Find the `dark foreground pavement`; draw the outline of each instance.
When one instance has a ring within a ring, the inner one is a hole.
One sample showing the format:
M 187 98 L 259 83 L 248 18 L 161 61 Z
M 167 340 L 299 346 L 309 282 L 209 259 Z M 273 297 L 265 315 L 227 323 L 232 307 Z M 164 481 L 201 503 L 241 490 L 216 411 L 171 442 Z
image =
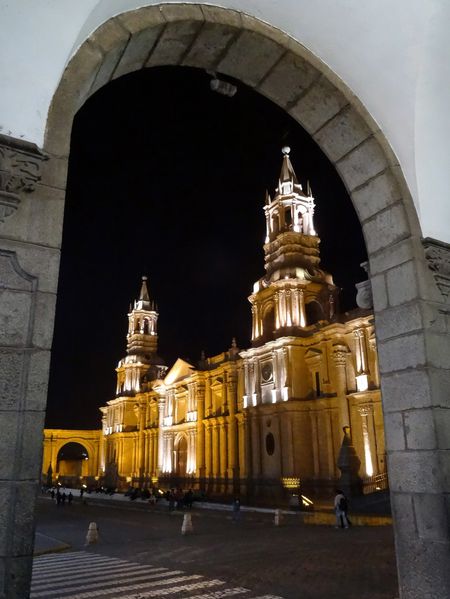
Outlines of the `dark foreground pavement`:
M 37 533 L 59 540 L 54 545 L 66 543 L 71 547 L 68 551 L 84 551 L 156 567 L 182 570 L 186 575 L 199 574 L 211 578 L 224 580 L 229 586 L 249 588 L 253 594 L 281 596 L 285 599 L 392 599 L 397 596 L 397 582 L 392 529 L 388 527 L 356 527 L 346 530 L 325 526 L 309 526 L 302 524 L 298 514 L 286 516 L 281 527 L 274 527 L 272 515 L 261 513 L 242 513 L 240 522 L 234 524 L 229 513 L 192 509 L 193 534 L 181 536 L 182 513 L 131 505 L 121 506 L 73 504 L 62 509 L 46 498 L 38 500 L 37 521 Z M 96 522 L 100 532 L 100 541 L 95 545 L 84 547 L 89 522 Z M 130 596 L 118 591 L 116 597 Z M 181 592 L 177 597 L 189 597 Z

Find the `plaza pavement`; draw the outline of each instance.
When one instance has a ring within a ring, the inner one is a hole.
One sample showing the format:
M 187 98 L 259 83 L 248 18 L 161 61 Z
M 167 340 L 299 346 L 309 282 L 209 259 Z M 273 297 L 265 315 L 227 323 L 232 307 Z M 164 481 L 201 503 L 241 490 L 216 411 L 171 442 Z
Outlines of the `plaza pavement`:
M 395 599 L 397 582 L 392 527 L 354 527 L 349 530 L 335 530 L 333 526 L 307 526 L 298 513 L 285 513 L 281 527 L 274 526 L 273 512 L 242 510 L 241 521 L 233 523 L 230 511 L 200 509 L 194 505 L 192 512 L 194 534 L 181 536 L 182 512 L 170 512 L 163 503 L 155 508 L 141 501 L 96 499 L 87 494 L 87 505 L 75 498 L 73 505 L 58 506 L 47 497 L 38 500 L 37 527 L 38 534 L 70 546 L 68 551 L 36 556 L 32 598 L 55 599 L 87 599 L 91 597 L 137 599 L 152 597 L 211 599 L 230 597 L 254 599 Z M 84 546 L 89 522 L 96 522 L 101 533 L 96 545 Z

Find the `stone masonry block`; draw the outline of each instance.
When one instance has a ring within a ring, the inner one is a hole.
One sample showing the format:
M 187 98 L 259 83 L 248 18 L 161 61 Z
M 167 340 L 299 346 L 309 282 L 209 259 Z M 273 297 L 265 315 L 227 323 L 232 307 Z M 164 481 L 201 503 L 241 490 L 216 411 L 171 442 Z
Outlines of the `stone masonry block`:
M 27 383 L 27 387 L 25 391 L 25 405 L 27 410 L 33 411 L 40 411 L 44 410 L 47 402 L 47 393 L 50 364 L 50 359 L 51 355 L 49 350 L 45 351 L 34 351 L 29 353 L 29 362 Z
M 217 66 L 218 71 L 232 76 L 251 86 L 257 86 L 258 84 L 280 58 L 284 52 L 284 49 L 276 43 L 270 40 L 250 31 L 243 31 L 239 37 L 229 49 L 226 55 Z
M 413 500 L 415 516 L 419 536 L 423 539 L 433 539 L 443 541 L 447 540 L 449 525 L 448 517 L 445 500 L 442 494 L 436 494 L 426 493 L 413 496 Z
M 39 184 L 33 194 L 23 195 L 19 209 L 13 218 L 7 220 L 2 226 L 2 233 L 11 239 L 50 246 L 59 248 L 61 243 L 64 211 L 64 191 L 40 185 Z
M 416 368 L 425 365 L 427 361 L 424 338 L 422 334 L 416 333 L 378 343 L 379 355 L 380 372 L 384 374 L 401 370 L 408 368 Z
M 428 539 L 424 540 L 416 537 L 404 536 L 399 534 L 402 530 L 396 527 L 396 548 L 397 562 L 401 584 L 401 596 L 410 599 L 442 599 L 448 597 L 448 589 L 450 589 L 450 569 L 448 565 L 448 557 L 450 549 L 448 542 L 436 541 Z
M 342 178 L 347 188 L 350 192 L 362 185 L 386 169 L 388 165 L 386 158 L 378 142 L 372 137 L 367 140 L 337 162 L 336 167 Z
M 392 492 L 406 493 L 438 493 L 441 491 L 440 470 L 437 451 L 401 451 L 389 452 L 389 461 L 390 488 Z
M 386 276 L 388 291 L 389 304 L 392 306 L 398 306 L 417 298 L 418 294 L 417 276 L 414 261 L 409 261 L 387 271 Z
M 201 21 L 181 21 L 167 24 L 158 41 L 146 64 L 147 67 L 165 65 L 178 65 L 196 37 L 201 26 Z
M 20 351 L 13 351 L 9 349 L 0 349 L 0 410 L 17 410 L 22 393 L 22 376 L 24 365 L 24 354 Z
M 129 37 L 129 32 L 123 25 L 119 17 L 108 20 L 98 27 L 89 37 L 91 43 L 99 48 L 105 54 L 109 53 L 119 46 L 123 46 L 127 41 Z
M 204 15 L 199 5 L 193 4 L 162 4 L 160 9 L 164 17 L 168 22 L 181 21 L 204 21 Z
M 20 447 L 17 448 L 20 452 L 19 469 L 18 475 L 20 480 L 32 480 L 39 481 L 41 472 L 42 449 L 43 443 L 43 433 L 45 417 L 45 411 L 21 412 L 21 424 Z
M 360 144 L 371 135 L 370 130 L 364 122 L 362 118 L 352 107 L 348 106 L 335 116 L 312 136 L 321 148 L 333 162 L 338 160 Z
M 239 30 L 235 28 L 214 23 L 205 23 L 199 33 L 192 46 L 183 61 L 183 65 L 201 67 L 210 70 L 214 70 L 221 57 L 230 43 L 237 35 Z
M 427 409 L 411 410 L 404 413 L 404 425 L 408 449 L 437 449 L 437 438 L 433 413 L 433 409 Z
M 49 155 L 49 159 L 42 162 L 41 169 L 41 177 L 40 186 L 44 186 L 61 190 L 65 193 L 67 182 L 68 158 Z
M 0 411 L 0 417 L 2 425 L 2 433 L 0 436 L 0 480 L 15 480 L 19 473 L 17 470 L 18 460 L 17 432 L 20 422 L 20 414 L 16 411 Z
M 416 250 L 417 240 L 410 237 L 400 241 L 394 245 L 383 248 L 369 256 L 370 266 L 370 271 L 372 276 L 383 272 L 398 265 L 408 261 L 414 258 L 416 254 Z
M 287 49 L 292 39 L 285 33 L 279 29 L 251 16 L 244 13 L 241 13 L 242 28 L 258 34 L 279 44 Z
M 34 539 L 34 510 L 38 488 L 38 481 L 21 481 L 15 484 L 13 497 L 14 505 L 14 519 L 13 521 L 14 531 L 12 551 L 12 555 L 19 556 L 24 556 L 32 554 Z
M 242 28 L 242 13 L 232 10 L 221 8 L 217 6 L 212 6 L 204 4 L 205 5 L 201 5 L 201 9 L 204 16 L 205 21 L 211 23 L 215 23 L 219 24 L 226 25 L 236 28 Z
M 56 294 L 48 293 L 43 293 L 37 292 L 35 298 L 35 312 L 33 332 L 32 343 L 34 347 L 42 349 L 50 349 L 52 345 L 53 335 L 53 326 L 55 313 L 56 299 Z
M 0 346 L 18 347 L 27 346 L 30 322 L 30 311 L 32 303 L 32 296 L 29 292 L 14 290 L 0 288 Z
M 282 58 L 269 73 L 258 88 L 260 92 L 274 101 L 281 106 L 288 107 L 297 100 L 300 95 L 319 77 L 319 72 L 304 59 L 291 53 L 287 53 Z
M 313 134 L 325 123 L 338 113 L 342 108 L 348 104 L 347 99 L 326 79 L 322 77 L 307 91 L 289 111 L 292 117 L 300 123 L 309 133 Z
M 163 29 L 164 25 L 160 24 L 140 31 L 132 35 L 119 61 L 113 74 L 114 79 L 131 72 L 141 69 L 147 60 Z
M 392 245 L 409 236 L 409 228 L 403 206 L 400 203 L 379 213 L 373 219 L 366 221 L 363 225 L 363 231 L 369 255 L 385 247 Z M 395 247 L 392 252 L 396 252 Z
M 21 268 L 28 274 L 37 278 L 37 290 L 44 292 L 52 292 L 56 293 L 58 281 L 60 250 L 37 245 L 32 245 L 5 239 L 2 242 L 2 248 L 8 251 L 15 252 Z
M 446 334 L 439 334 L 428 331 L 425 338 L 427 351 L 428 363 L 432 366 L 450 371 L 450 335 Z
M 86 41 L 71 60 L 66 68 L 50 108 L 47 123 L 45 147 L 46 152 L 59 156 L 65 157 L 69 155 L 70 147 L 70 137 L 72 118 L 88 96 L 97 73 L 103 61 L 103 55 L 100 49 Z
M 12 597 L 28 597 L 29 590 L 29 586 L 31 579 L 33 560 L 32 551 L 29 555 L 4 559 L 6 560 L 5 569 L 7 573 L 8 580 L 5 582 Z
M 413 538 L 417 533 L 415 526 L 414 513 L 413 496 L 406 493 L 396 493 L 391 491 L 391 504 L 394 521 L 397 528 L 408 531 L 409 535 Z
M 158 28 L 162 24 L 166 23 L 166 19 L 162 11 L 160 6 L 147 6 L 135 10 L 129 11 L 118 16 L 117 18 L 125 29 L 134 36 L 136 34 L 154 27 Z
M 352 200 L 360 220 L 363 222 L 401 199 L 401 192 L 398 184 L 391 171 L 385 171 L 359 188 L 352 192 Z
M 442 482 L 442 489 L 445 493 L 450 494 L 450 452 L 445 450 L 438 450 L 439 462 L 441 476 Z
M 419 303 L 416 302 L 384 310 L 376 314 L 376 335 L 378 340 L 382 341 L 390 338 L 420 330 L 422 327 L 422 316 Z
M 439 406 L 439 407 L 434 408 L 436 432 L 437 438 L 438 447 L 443 450 L 450 450 L 450 407 L 443 407 Z
M 430 380 L 427 370 L 422 370 L 412 371 L 408 370 L 403 372 L 390 374 L 385 374 L 381 379 L 384 412 L 386 414 L 390 412 L 398 412 L 411 409 L 429 407 L 432 405 Z
M 396 412 L 391 413 L 385 413 L 384 424 L 385 430 L 386 444 L 390 451 L 400 451 L 406 449 L 405 432 L 403 422 L 402 413 Z
M 125 39 L 118 45 L 106 53 L 103 61 L 97 73 L 91 89 L 89 91 L 89 95 L 93 94 L 110 81 L 113 77 L 115 70 L 119 63 L 129 39 Z
M 387 297 L 387 290 L 386 283 L 384 275 L 377 275 L 375 276 L 371 276 L 370 280 L 371 284 L 373 300 L 376 313 L 377 314 L 386 308 L 388 304 Z

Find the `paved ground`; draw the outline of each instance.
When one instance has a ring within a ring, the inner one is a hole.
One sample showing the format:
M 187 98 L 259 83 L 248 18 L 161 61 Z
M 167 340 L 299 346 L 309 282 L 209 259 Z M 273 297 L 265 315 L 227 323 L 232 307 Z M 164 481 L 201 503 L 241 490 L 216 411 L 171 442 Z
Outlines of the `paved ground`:
M 100 506 L 75 503 L 62 509 L 46 498 L 38 501 L 38 532 L 71 545 L 70 551 L 37 557 L 32 596 L 48 599 L 93 597 L 134 599 L 152 597 L 210 599 L 222 597 L 302 599 L 394 599 L 396 595 L 396 575 L 392 531 L 390 527 L 354 527 L 347 531 L 323 526 L 305 526 L 298 515 L 286 516 L 282 527 L 274 527 L 272 514 L 262 513 L 243 513 L 240 523 L 232 523 L 231 513 L 200 510 L 192 510 L 194 534 L 181 536 L 183 514 L 152 508 L 147 505 Z M 100 540 L 96 545 L 84 546 L 88 526 L 93 520 L 100 528 Z

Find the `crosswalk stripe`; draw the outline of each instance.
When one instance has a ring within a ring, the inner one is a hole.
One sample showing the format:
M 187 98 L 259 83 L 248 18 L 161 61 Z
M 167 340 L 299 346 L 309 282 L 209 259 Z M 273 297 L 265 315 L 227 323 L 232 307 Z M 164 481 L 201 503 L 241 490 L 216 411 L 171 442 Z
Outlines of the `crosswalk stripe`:
M 190 597 L 189 599 L 220 599 L 240 594 L 250 593 L 250 590 L 242 587 L 235 587 L 237 588 L 232 588 L 216 591 L 206 593 L 208 594 L 195 595 Z
M 95 583 L 89 586 L 90 590 L 86 595 L 86 597 L 106 595 L 112 592 L 118 593 L 119 592 L 145 589 L 150 587 L 173 584 L 192 580 L 197 580 L 203 577 L 200 575 L 190 575 L 186 576 L 175 576 L 177 577 L 158 580 L 151 580 L 152 576 L 147 576 L 147 582 L 138 584 L 117 586 L 111 589 L 105 589 L 105 583 Z M 48 590 L 41 592 L 31 592 L 31 598 L 44 597 L 48 598 L 51 596 L 57 595 L 59 599 L 63 594 L 75 592 L 83 589 L 87 585 L 83 585 L 80 587 L 79 585 L 74 587 L 61 587 L 56 590 Z M 111 581 L 111 585 L 116 585 L 118 581 Z M 100 587 L 102 588 L 99 590 L 94 590 Z
M 269 594 L 255 596 L 249 589 L 242 587 L 225 588 L 226 582 L 216 579 L 208 579 L 201 575 L 194 574 L 189 575 L 180 570 L 170 570 L 164 567 L 159 567 L 83 551 L 38 557 L 34 559 L 32 585 L 30 599 L 118 599 L 147 599 L 165 597 L 184 599 L 223 599 L 232 597 L 246 599 L 283 599 L 282 597 Z
M 103 579 L 110 580 L 112 575 L 114 575 L 116 581 L 119 576 L 121 578 L 140 575 L 147 575 L 167 571 L 167 568 L 150 568 L 147 566 L 131 566 L 129 565 L 124 567 L 122 566 L 120 570 L 108 570 L 101 574 L 96 574 L 94 570 L 92 575 L 89 575 L 89 582 L 97 582 Z M 32 589 L 35 590 L 51 587 L 60 582 L 66 581 L 70 578 L 70 583 L 74 584 L 79 580 L 85 583 L 87 577 L 85 573 L 73 576 L 71 574 L 61 575 L 50 577 L 42 577 L 42 581 L 33 581 Z
M 172 593 L 174 594 L 182 592 L 189 592 L 195 590 L 199 590 L 202 588 L 206 588 L 225 584 L 224 581 L 216 580 L 208 580 L 197 583 L 174 587 L 167 589 L 159 589 L 143 593 L 139 593 L 138 599 L 149 599 L 153 597 L 159 597 L 171 594 Z M 88 593 L 87 594 L 70 597 L 70 599 L 88 599 L 95 596 Z M 128 595 L 126 596 L 121 596 L 120 599 L 137 599 L 135 595 Z M 181 599 L 188 599 L 186 596 Z
M 71 562 L 66 562 L 54 564 L 47 564 L 44 566 L 33 567 L 33 572 L 49 572 L 55 570 L 61 570 L 61 568 L 66 567 L 75 568 L 79 569 L 83 567 L 87 564 L 104 564 L 109 563 L 124 564 L 128 563 L 124 560 L 112 559 L 105 557 L 96 557 L 92 559 L 78 559 Z

